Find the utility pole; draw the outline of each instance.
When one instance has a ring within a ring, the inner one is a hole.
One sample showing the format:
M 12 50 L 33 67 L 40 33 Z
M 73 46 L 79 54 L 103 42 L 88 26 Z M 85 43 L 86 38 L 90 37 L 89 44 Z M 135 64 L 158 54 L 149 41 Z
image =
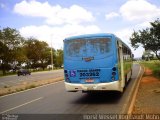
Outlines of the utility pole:
M 51 65 L 53 71 L 53 55 L 52 42 L 52 34 L 51 37 Z

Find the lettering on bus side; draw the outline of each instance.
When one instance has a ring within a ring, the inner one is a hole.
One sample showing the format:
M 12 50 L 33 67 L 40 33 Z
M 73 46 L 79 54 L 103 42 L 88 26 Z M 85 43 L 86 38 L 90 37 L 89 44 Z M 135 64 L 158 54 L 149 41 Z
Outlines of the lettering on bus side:
M 77 71 L 79 74 L 80 78 L 85 78 L 83 79 L 90 77 L 95 77 L 93 78 L 97 77 L 96 78 L 100 76 L 100 69 L 91 69 L 87 70 L 77 70 Z

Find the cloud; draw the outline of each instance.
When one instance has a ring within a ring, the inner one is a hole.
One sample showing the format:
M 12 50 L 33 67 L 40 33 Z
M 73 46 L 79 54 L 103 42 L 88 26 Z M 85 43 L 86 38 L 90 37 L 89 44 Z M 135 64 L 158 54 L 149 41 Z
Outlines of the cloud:
M 44 18 L 46 23 L 49 24 L 53 25 L 70 24 L 77 24 L 85 22 L 89 22 L 94 21 L 94 18 L 91 12 L 77 5 L 72 5 L 71 7 L 67 8 L 63 8 L 59 5 L 52 6 L 47 2 L 42 3 L 33 0 L 29 1 L 24 0 L 24 1 L 21 2 L 16 4 L 14 7 L 14 12 L 21 15 L 25 16 L 36 17 L 40 17 Z
M 131 48 L 133 55 L 134 53 L 134 58 L 141 58 L 144 51 L 144 48 L 141 46 L 135 50 L 135 49 L 131 47 L 131 43 L 130 40 L 129 40 L 133 32 L 133 28 L 135 28 L 135 27 L 131 28 L 125 28 L 115 32 L 116 35 L 124 42 Z M 141 25 L 136 25 L 138 28 L 135 29 L 137 30 L 140 26 L 141 28 Z
M 129 39 L 132 33 L 133 33 L 133 29 L 131 28 L 125 28 L 123 29 L 122 29 L 118 31 L 115 32 L 115 34 L 127 44 L 130 45 L 130 43 Z
M 110 13 L 105 15 L 106 20 L 112 19 L 113 18 L 121 16 L 117 13 L 113 12 Z
M 144 22 L 143 22 L 139 24 L 138 24 L 134 27 L 138 29 L 137 30 L 148 28 L 152 27 L 151 26 L 150 22 L 146 21 Z
M 130 21 L 140 21 L 153 20 L 159 17 L 160 17 L 160 8 L 150 3 L 145 0 L 130 0 L 128 1 L 120 7 L 120 12 L 123 18 Z
M 130 38 L 133 32 L 133 28 L 135 27 L 131 27 L 129 28 L 125 28 L 120 30 L 114 33 L 118 36 L 118 37 L 130 47 L 136 59 L 137 58 L 141 58 L 142 54 L 143 54 L 144 48 L 141 47 L 141 46 L 135 50 L 133 50 L 135 49 L 131 47 Z M 139 25 L 137 25 L 137 27 L 142 27 Z
M 43 2 L 43 3 L 33 0 L 28 1 L 24 0 L 22 2 L 15 4 L 14 8 L 14 12 L 21 15 L 31 17 L 40 18 L 44 18 L 45 24 L 40 26 L 31 25 L 20 28 L 19 30 L 22 36 L 27 37 L 32 37 L 45 41 L 50 45 L 51 45 L 51 39 L 52 41 L 53 47 L 57 49 L 62 47 L 64 38 L 71 36 L 83 34 L 96 33 L 100 31 L 99 27 L 95 25 L 92 25 L 92 21 L 95 19 L 90 11 L 87 10 L 80 6 L 76 5 L 71 5 L 70 7 L 66 8 L 62 7 L 59 5 L 52 5 L 47 2 Z M 85 24 L 89 21 L 89 25 Z
M 27 37 L 32 37 L 30 36 L 37 38 L 38 40 L 42 40 L 47 42 L 50 46 L 51 44 L 51 39 L 52 41 L 52 46 L 57 49 L 60 48 L 62 48 L 63 44 L 64 37 L 65 38 L 71 36 L 83 34 L 95 33 L 100 32 L 100 30 L 97 26 L 93 25 L 84 26 L 80 25 L 74 25 L 69 24 L 65 25 L 61 27 L 53 27 L 45 25 L 41 26 L 29 26 L 23 27 L 19 30 L 22 36 Z
M 129 22 L 129 26 L 125 28 L 120 29 L 120 30 L 112 32 L 114 33 L 119 37 L 131 48 L 130 40 L 129 40 L 134 30 L 136 31 L 144 29 L 148 28 L 146 27 L 151 27 L 150 22 L 156 20 L 154 19 L 160 18 L 160 7 L 157 6 L 148 2 L 147 0 L 128 0 L 128 1 L 121 6 L 120 5 L 119 11 L 115 12 L 111 12 L 111 13 L 105 15 L 106 19 L 107 20 L 108 20 L 112 18 L 118 17 L 122 17 L 125 21 L 125 22 Z M 135 50 L 133 48 L 132 50 L 135 55 L 135 57 L 141 57 L 143 53 L 144 49 L 141 47 L 139 47 L 139 48 Z

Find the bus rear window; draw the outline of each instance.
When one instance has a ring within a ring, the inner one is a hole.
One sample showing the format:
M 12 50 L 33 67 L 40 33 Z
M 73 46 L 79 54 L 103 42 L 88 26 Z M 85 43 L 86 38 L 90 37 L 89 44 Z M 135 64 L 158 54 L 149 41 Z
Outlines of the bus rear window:
M 65 41 L 65 51 L 67 56 L 70 57 L 80 57 L 95 56 L 104 55 L 110 52 L 111 51 L 110 47 L 111 49 L 111 39 L 109 38 L 95 38 L 90 39 L 86 38 L 88 39 L 79 39 L 69 40 Z

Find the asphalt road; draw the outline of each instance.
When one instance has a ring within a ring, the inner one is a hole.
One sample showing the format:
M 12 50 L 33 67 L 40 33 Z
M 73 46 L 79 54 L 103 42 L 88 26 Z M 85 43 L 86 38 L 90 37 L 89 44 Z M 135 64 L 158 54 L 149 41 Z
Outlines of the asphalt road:
M 47 71 L 43 72 L 39 72 L 31 73 L 31 75 L 21 76 L 14 75 L 10 76 L 0 77 L 0 88 L 7 86 L 12 86 L 16 85 L 21 84 L 25 81 L 30 81 L 28 82 L 33 81 L 44 80 L 51 79 L 63 76 L 63 70 L 61 69 L 62 70 Z
M 120 94 L 116 92 L 110 92 L 100 93 L 90 94 L 78 92 L 74 93 L 66 92 L 64 87 L 64 83 L 63 81 L 48 85 L 37 88 L 22 92 L 2 97 L 0 97 L 0 113 L 3 114 L 17 114 L 24 115 L 33 116 L 33 114 L 37 114 L 42 118 L 44 117 L 42 116 L 48 117 L 50 116 L 55 117 L 64 116 L 64 120 L 68 118 L 64 115 L 74 114 L 78 114 L 82 115 L 83 113 L 83 116 L 78 116 L 84 120 L 85 114 L 120 114 L 125 113 L 126 109 L 128 109 L 128 107 L 129 99 L 132 97 L 131 94 L 133 88 L 133 84 L 138 81 L 138 75 L 140 75 L 142 71 L 142 68 L 140 72 L 140 65 L 138 64 L 134 64 L 132 78 L 128 84 L 123 94 Z M 75 119 L 74 117 L 71 118 Z M 64 114 L 62 115 L 59 114 Z

